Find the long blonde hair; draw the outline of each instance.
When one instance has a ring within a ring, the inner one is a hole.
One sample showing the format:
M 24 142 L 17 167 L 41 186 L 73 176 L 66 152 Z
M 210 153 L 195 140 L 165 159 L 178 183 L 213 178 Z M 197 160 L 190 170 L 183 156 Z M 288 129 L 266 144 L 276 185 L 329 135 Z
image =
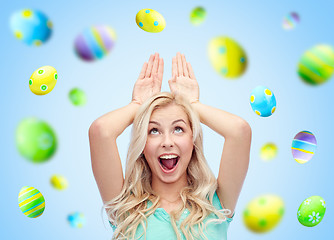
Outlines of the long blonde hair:
M 113 225 L 117 226 L 112 239 L 134 239 L 137 228 L 141 223 L 146 237 L 147 217 L 154 213 L 158 206 L 160 196 L 153 190 L 151 185 L 152 175 L 150 167 L 142 154 L 145 146 L 148 132 L 147 131 L 151 114 L 155 109 L 164 107 L 170 104 L 175 104 L 182 107 L 187 115 L 192 129 L 194 148 L 187 170 L 187 179 L 188 185 L 181 190 L 180 194 L 183 204 L 181 208 L 170 213 L 171 223 L 176 234 L 177 240 L 181 240 L 181 236 L 176 224 L 183 211 L 187 208 L 190 212 L 180 225 L 180 229 L 187 239 L 193 239 L 194 235 L 199 236 L 193 227 L 197 225 L 201 236 L 207 239 L 203 232 L 203 221 L 209 214 L 213 213 L 219 218 L 208 220 L 205 225 L 205 230 L 208 223 L 221 223 L 226 220 L 226 215 L 231 214 L 229 209 L 218 210 L 212 205 L 213 196 L 217 188 L 217 181 L 206 160 L 203 153 L 203 136 L 199 118 L 189 102 L 181 96 L 167 92 L 163 92 L 155 95 L 148 99 L 139 109 L 135 117 L 133 124 L 130 143 L 126 161 L 125 180 L 120 194 L 110 201 L 105 203 L 103 207 L 107 210 L 108 219 Z M 147 199 L 153 203 L 151 207 L 147 209 Z

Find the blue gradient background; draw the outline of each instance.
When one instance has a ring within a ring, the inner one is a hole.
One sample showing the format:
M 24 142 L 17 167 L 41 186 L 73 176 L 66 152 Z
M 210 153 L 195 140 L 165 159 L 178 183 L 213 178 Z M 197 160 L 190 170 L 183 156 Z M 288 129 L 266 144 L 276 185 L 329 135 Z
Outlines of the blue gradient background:
M 332 153 L 334 79 L 320 86 L 312 87 L 303 83 L 296 74 L 297 64 L 303 53 L 315 45 L 323 43 L 333 45 L 334 2 L 330 0 L 290 1 L 174 1 L 50 1 L 20 1 L 2 1 L 0 20 L 1 38 L 1 132 L 0 144 L 2 153 L 0 172 L 0 180 L 2 187 L 0 202 L 1 210 L 0 231 L 2 239 L 111 239 L 113 231 L 107 226 L 106 215 L 101 213 L 102 202 L 91 169 L 88 135 L 88 128 L 94 120 L 105 113 L 128 104 L 131 99 L 132 89 L 142 66 L 152 53 L 159 52 L 166 62 L 162 90 L 169 91 L 167 80 L 171 77 L 171 59 L 180 50 L 192 65 L 200 86 L 200 99 L 203 103 L 225 110 L 242 117 L 250 123 L 253 133 L 250 167 L 237 205 L 235 217 L 229 228 L 228 236 L 230 240 L 261 239 L 279 240 L 284 239 L 330 239 L 334 196 L 332 188 L 334 167 Z M 15 130 L 22 118 L 34 116 L 46 121 L 55 129 L 59 142 L 58 150 L 49 162 L 39 165 L 32 164 L 19 155 L 15 143 Z M 216 36 L 229 36 L 238 42 L 247 52 L 249 63 L 248 68 L 243 76 L 235 80 L 224 79 L 215 72 L 209 61 L 207 50 L 209 41 Z M 281 196 L 285 203 L 285 214 L 280 223 L 273 231 L 260 235 L 250 232 L 243 224 L 242 215 L 244 208 L 251 199 L 265 193 L 272 193 Z M 15 39 L 9 27 L 9 20 L 12 13 L 23 8 L 39 9 L 48 15 L 54 25 L 52 38 L 40 47 L 30 47 Z M 88 63 L 81 61 L 74 53 L 73 43 L 76 36 L 86 28 L 95 24 L 106 24 L 115 29 L 118 37 L 116 44 L 110 55 L 99 61 Z M 318 226 L 311 228 L 304 227 L 297 221 L 296 212 L 303 199 L 313 195 L 321 195 L 327 202 L 326 216 Z M 21 213 L 17 201 L 19 190 L 26 185 L 40 189 L 46 200 L 46 208 L 42 216 L 36 219 L 29 219 Z M 318 148 L 312 160 L 304 165 L 296 163 L 291 154 L 291 141 L 300 130 L 307 130 L 314 133 L 318 142 Z M 45 65 L 51 65 L 57 69 L 59 78 L 54 90 L 45 96 L 38 96 L 31 93 L 27 83 L 34 70 Z M 272 116 L 265 118 L 258 117 L 251 109 L 249 99 L 251 90 L 259 85 L 266 85 L 276 94 L 277 110 Z M 167 26 L 161 33 L 153 34 L 140 30 L 135 22 L 135 13 L 144 8 L 151 8 L 161 13 L 166 20 Z M 205 154 L 214 174 L 217 175 L 224 139 L 203 124 Z M 264 162 L 258 157 L 261 146 L 268 141 L 275 142 L 279 149 L 278 155 L 272 162 Z M 80 109 L 69 102 L 68 93 L 73 87 L 79 87 L 87 93 L 88 104 Z M 190 10 L 202 5 L 208 12 L 206 21 L 198 27 L 191 26 L 189 19 Z M 56 173 L 67 176 L 70 186 L 65 192 L 58 192 L 49 185 L 49 177 Z M 67 213 L 79 211 L 85 214 L 88 223 L 81 229 L 72 229 L 67 222 Z M 292 32 L 282 29 L 282 18 L 291 11 L 299 12 L 301 22 Z M 117 140 L 124 170 L 130 135 L 129 127 Z

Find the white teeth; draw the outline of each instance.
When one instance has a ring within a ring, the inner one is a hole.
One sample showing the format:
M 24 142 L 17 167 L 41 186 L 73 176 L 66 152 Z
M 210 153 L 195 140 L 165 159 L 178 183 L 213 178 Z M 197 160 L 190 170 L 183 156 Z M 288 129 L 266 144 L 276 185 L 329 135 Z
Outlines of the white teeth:
M 159 157 L 163 159 L 169 159 L 176 158 L 179 156 L 175 155 L 165 155 L 163 156 Z

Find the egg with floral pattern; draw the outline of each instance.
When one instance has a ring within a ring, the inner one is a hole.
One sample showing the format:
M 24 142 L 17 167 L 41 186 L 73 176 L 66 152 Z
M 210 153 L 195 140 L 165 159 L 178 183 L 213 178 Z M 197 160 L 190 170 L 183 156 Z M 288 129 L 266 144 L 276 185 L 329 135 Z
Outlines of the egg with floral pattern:
M 304 200 L 301 204 L 297 212 L 297 217 L 299 222 L 303 225 L 307 227 L 313 227 L 319 224 L 322 220 L 325 214 L 326 209 L 326 205 L 325 201 L 322 197 L 318 196 L 311 196 Z

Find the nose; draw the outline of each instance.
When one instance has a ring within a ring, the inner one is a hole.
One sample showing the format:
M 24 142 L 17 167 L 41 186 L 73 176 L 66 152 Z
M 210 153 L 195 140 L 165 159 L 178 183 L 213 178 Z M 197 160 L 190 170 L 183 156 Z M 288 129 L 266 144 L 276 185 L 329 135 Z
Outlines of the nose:
M 174 141 L 172 136 L 170 135 L 172 134 L 165 134 L 162 140 L 161 145 L 161 146 L 166 148 L 167 147 L 173 147 L 174 145 Z

